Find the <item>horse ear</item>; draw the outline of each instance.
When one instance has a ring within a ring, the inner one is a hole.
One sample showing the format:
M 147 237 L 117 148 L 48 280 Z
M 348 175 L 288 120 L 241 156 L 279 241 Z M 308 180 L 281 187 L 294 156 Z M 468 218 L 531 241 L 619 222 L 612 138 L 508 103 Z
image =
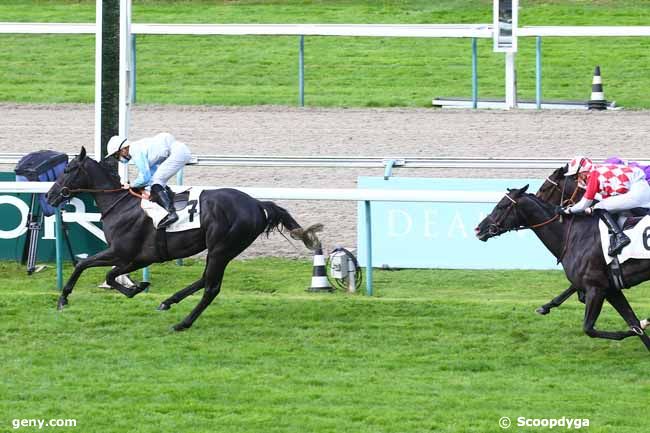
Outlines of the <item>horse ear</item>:
M 86 158 L 86 150 L 84 146 L 82 146 L 79 155 L 79 160 L 82 161 Z
M 529 184 L 526 185 L 522 188 L 519 190 L 520 195 L 521 194 L 525 193 L 528 189 L 529 188 Z
M 510 193 L 514 190 L 510 188 L 506 188 L 509 194 Z

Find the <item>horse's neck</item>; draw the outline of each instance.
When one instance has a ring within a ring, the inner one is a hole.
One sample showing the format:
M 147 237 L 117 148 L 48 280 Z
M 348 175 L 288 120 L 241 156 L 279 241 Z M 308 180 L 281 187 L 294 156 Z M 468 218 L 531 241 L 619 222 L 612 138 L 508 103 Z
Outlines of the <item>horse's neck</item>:
M 560 259 L 563 253 L 567 235 L 567 224 L 571 224 L 571 222 L 563 224 L 557 221 L 555 221 L 544 226 L 532 229 L 540 240 L 553 255 L 558 259 Z
M 124 191 L 124 192 L 119 191 L 117 192 L 97 192 L 93 193 L 95 201 L 102 214 L 102 218 L 120 214 L 119 209 L 121 208 L 125 208 L 126 204 L 132 205 L 136 201 L 140 200 Z M 97 180 L 89 189 L 102 190 L 114 190 L 122 188 L 120 184 L 112 180 L 106 175 L 97 175 Z M 123 196 L 127 193 L 128 197 Z
M 540 225 L 539 227 L 532 228 L 533 231 L 540 240 L 553 255 L 559 259 L 563 253 L 569 223 L 560 223 L 558 218 L 552 222 L 553 214 L 539 211 L 546 211 L 547 209 L 538 203 L 531 203 L 526 210 L 527 221 L 529 226 Z

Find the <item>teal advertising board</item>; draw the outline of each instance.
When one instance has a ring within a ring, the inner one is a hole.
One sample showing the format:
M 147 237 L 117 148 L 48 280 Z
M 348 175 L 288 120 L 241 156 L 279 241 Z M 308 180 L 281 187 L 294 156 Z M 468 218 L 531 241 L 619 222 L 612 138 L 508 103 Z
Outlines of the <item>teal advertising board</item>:
M 31 194 L 27 193 L 19 194 L 11 194 L 1 193 L 0 198 L 0 260 L 18 260 L 22 258 L 27 232 L 26 223 L 31 201 Z M 101 226 L 91 222 L 87 222 L 83 225 L 75 223 L 66 223 L 73 254 L 94 254 L 106 248 L 106 244 L 88 230 L 88 227 L 95 232 L 101 231 Z M 39 235 L 38 252 L 37 260 L 41 262 L 46 261 L 51 262 L 55 261 L 55 216 L 43 218 Z M 68 212 L 98 212 L 91 195 L 82 195 L 72 200 L 64 209 Z M 15 173 L 0 173 L 0 181 L 15 181 Z M 69 261 L 70 257 L 67 247 L 64 242 L 64 258 Z
M 495 204 L 477 203 L 437 203 L 373 202 L 371 206 L 372 228 L 372 267 L 409 268 L 488 269 L 560 269 L 555 260 L 530 229 L 507 233 L 486 242 L 477 241 L 473 229 L 493 209 Z M 515 188 L 530 184 L 530 191 L 536 191 L 541 184 L 542 180 L 524 179 L 452 179 L 406 178 L 358 177 L 358 188 L 428 190 L 506 192 L 506 188 Z M 364 266 L 367 262 L 366 255 L 365 206 L 360 202 L 358 209 L 357 243 L 360 263 Z

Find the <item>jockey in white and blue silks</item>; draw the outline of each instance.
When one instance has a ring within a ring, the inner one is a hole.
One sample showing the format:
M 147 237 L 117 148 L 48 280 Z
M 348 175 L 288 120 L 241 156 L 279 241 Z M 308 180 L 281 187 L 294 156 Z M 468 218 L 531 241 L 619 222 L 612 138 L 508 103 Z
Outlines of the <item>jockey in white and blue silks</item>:
M 159 224 L 157 228 L 164 228 L 179 220 L 171 196 L 171 191 L 167 185 L 167 181 L 172 177 L 190 161 L 191 155 L 189 148 L 183 143 L 176 140 L 170 133 L 161 133 L 152 137 L 148 137 L 135 141 L 128 140 L 123 137 L 115 136 L 110 139 L 107 146 L 107 155 L 116 157 L 121 162 L 127 164 L 131 161 L 138 169 L 138 175 L 130 186 L 137 188 L 150 188 L 151 195 L 150 200 L 154 201 L 167 210 L 168 214 Z

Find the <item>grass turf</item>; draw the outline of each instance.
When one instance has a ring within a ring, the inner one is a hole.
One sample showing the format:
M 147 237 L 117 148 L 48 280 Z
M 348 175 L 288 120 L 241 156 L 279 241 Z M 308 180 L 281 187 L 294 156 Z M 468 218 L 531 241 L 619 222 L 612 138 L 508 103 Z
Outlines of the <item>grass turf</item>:
M 546 318 L 535 315 L 534 308 L 564 288 L 567 282 L 560 272 L 417 270 L 375 272 L 375 296 L 305 293 L 311 274 L 310 262 L 276 259 L 236 260 L 227 271 L 222 292 L 189 332 L 173 333 L 168 330 L 198 303 L 198 294 L 165 312 L 154 311 L 159 302 L 197 277 L 202 271 L 202 261 L 188 261 L 182 269 L 171 264 L 154 266 L 152 290 L 132 299 L 96 287 L 106 270 L 90 270 L 82 276 L 65 312 L 54 311 L 57 297 L 52 269 L 29 277 L 14 263 L 0 262 L 2 288 L 0 334 L 0 431 L 10 431 L 12 418 L 76 418 L 77 428 L 57 431 L 118 432 L 404 432 L 481 433 L 500 432 L 498 418 L 589 418 L 591 433 L 642 431 L 648 426 L 644 415 L 650 384 L 645 369 L 649 355 L 637 338 L 619 342 L 590 339 L 581 333 L 582 306 L 573 298 Z M 643 286 L 628 292 L 632 304 L 640 314 L 650 310 Z M 606 308 L 599 323 L 599 329 L 623 329 L 625 325 L 610 308 Z M 539 431 L 532 428 L 514 428 L 510 431 Z
M 297 105 L 298 100 L 298 37 L 210 36 L 147 36 L 137 37 L 137 100 L 141 103 L 244 105 L 269 104 Z M 428 107 L 435 96 L 471 96 L 471 44 L 465 39 L 307 37 L 305 43 L 306 104 L 313 106 L 405 106 Z M 191 23 L 487 23 L 492 21 L 492 2 L 463 0 L 343 1 L 238 1 L 218 2 L 202 0 L 174 1 L 134 1 L 133 22 Z M 644 90 L 650 87 L 650 38 L 543 38 L 543 97 L 547 99 L 589 99 L 594 65 L 602 65 L 605 97 L 629 108 L 650 108 L 650 103 Z M 94 38 L 90 36 L 58 35 L 0 35 L 0 101 L 52 103 L 71 102 L 92 102 L 94 95 Z M 650 15 L 650 0 L 590 1 L 531 1 L 521 4 L 520 25 L 647 25 Z M 2 21 L 42 22 L 94 22 L 96 2 L 88 0 L 4 0 L 0 5 Z M 492 53 L 491 40 L 479 40 L 479 97 L 503 97 L 503 55 Z M 521 38 L 518 60 L 518 89 L 520 98 L 535 98 L 535 38 Z

